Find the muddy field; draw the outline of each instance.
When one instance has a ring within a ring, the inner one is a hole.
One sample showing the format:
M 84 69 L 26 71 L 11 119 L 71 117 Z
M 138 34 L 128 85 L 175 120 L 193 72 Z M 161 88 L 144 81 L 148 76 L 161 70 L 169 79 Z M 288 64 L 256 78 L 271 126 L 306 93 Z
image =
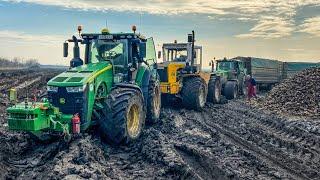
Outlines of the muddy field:
M 208 104 L 202 112 L 198 112 L 174 107 L 163 108 L 160 122 L 151 126 L 146 126 L 142 136 L 139 140 L 127 146 L 118 147 L 103 143 L 95 133 L 91 132 L 82 135 L 68 144 L 58 141 L 41 144 L 31 139 L 27 134 L 10 132 L 6 130 L 5 118 L 6 98 L 4 94 L 11 87 L 16 87 L 27 81 L 26 86 L 21 86 L 19 92 L 24 95 L 27 89 L 32 93 L 37 89 L 43 93 L 46 79 L 51 77 L 58 72 L 44 71 L 39 71 L 31 73 L 17 73 L 0 77 L 0 88 L 1 92 L 0 107 L 0 179 L 320 179 L 320 173 L 320 127 L 320 121 L 303 118 L 296 120 L 291 119 L 254 108 L 242 100 L 229 101 L 228 103 L 216 105 Z

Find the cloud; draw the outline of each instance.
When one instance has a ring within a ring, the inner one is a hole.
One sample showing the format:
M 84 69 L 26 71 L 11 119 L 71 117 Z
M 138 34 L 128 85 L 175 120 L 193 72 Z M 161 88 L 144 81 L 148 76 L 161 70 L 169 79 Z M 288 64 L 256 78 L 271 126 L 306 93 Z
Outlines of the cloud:
M 283 49 L 284 51 L 295 52 L 305 52 L 306 50 L 307 49 L 299 48 L 286 48 L 288 49 Z
M 277 17 L 267 16 L 269 17 L 262 17 L 258 22 L 253 28 L 251 28 L 249 33 L 245 34 L 236 35 L 236 37 L 241 38 L 259 38 L 270 39 L 284 37 L 291 35 L 291 33 L 295 30 L 294 25 L 291 21 L 287 21 L 289 20 L 283 18 Z
M 198 0 L 194 1 L 190 0 L 181 1 L 177 0 L 138 0 L 134 1 L 130 0 L 123 0 L 119 1 L 109 0 L 73 0 L 3 0 L 9 2 L 23 2 L 39 4 L 44 5 L 58 6 L 62 7 L 87 11 L 109 11 L 109 10 L 125 12 L 127 11 L 134 12 L 144 12 L 152 14 L 156 14 L 171 15 L 182 13 L 217 14 L 227 14 L 222 8 L 224 7 L 218 6 L 216 7 L 209 3 L 204 0 Z
M 65 40 L 63 36 L 57 35 L 40 35 L 28 34 L 23 32 L 4 30 L 0 30 L 0 39 L 7 42 L 22 43 L 35 44 L 48 45 L 61 44 Z
M 236 35 L 239 38 L 266 38 L 264 39 L 278 38 L 290 36 L 297 28 L 294 21 L 298 8 L 306 6 L 320 6 L 320 0 L 248 0 L 244 1 L 226 0 L 173 0 L 123 0 L 119 1 L 111 0 L 3 0 L 1 1 L 20 3 L 18 2 L 33 3 L 43 5 L 56 6 L 69 9 L 88 11 L 100 11 L 104 12 L 112 10 L 112 11 L 129 12 L 139 12 L 152 14 L 167 15 L 202 14 L 204 18 L 207 18 L 213 20 L 227 20 L 234 19 L 243 22 L 252 22 L 257 23 L 251 28 L 249 33 Z M 301 31 L 313 34 L 313 32 Z
M 306 19 L 299 27 L 300 28 L 299 32 L 302 32 L 310 34 L 316 36 L 320 37 L 320 16 L 316 16 L 318 17 L 314 17 Z

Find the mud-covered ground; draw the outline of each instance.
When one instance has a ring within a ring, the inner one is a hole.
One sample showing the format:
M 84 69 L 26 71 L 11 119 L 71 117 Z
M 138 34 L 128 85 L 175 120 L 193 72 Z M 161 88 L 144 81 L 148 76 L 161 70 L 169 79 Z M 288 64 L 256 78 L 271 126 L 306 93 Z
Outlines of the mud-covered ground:
M 68 144 L 58 141 L 49 142 L 45 144 L 41 144 L 31 139 L 27 134 L 8 132 L 4 123 L 5 116 L 0 117 L 1 124 L 0 129 L 0 179 L 113 179 L 320 179 L 319 147 L 320 141 L 320 121 L 303 119 L 295 120 L 285 118 L 253 108 L 240 99 L 223 104 L 216 105 L 208 104 L 202 112 L 198 112 L 177 107 L 167 107 L 162 110 L 160 122 L 151 126 L 146 126 L 142 136 L 139 140 L 126 146 L 112 146 L 101 141 L 97 135 L 91 132 L 82 135 Z M 0 108 L 4 114 L 5 105 L 1 104 Z M 35 85 L 33 88 L 42 88 Z M 46 73 L 42 76 L 50 76 Z

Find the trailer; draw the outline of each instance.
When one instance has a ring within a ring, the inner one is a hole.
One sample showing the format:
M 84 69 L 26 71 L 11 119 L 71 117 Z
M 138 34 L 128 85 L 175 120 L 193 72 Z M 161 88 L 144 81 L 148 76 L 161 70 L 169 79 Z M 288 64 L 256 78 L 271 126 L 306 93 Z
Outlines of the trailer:
M 247 71 L 247 75 L 248 74 L 255 78 L 256 81 L 259 88 L 268 89 L 272 88 L 275 84 L 279 83 L 283 78 L 283 64 L 281 61 L 268 59 L 251 57 L 237 57 L 232 59 L 237 59 L 242 61 L 244 62 L 244 66 Z
M 239 57 L 241 56 L 233 58 L 244 62 L 244 66 L 248 74 L 255 78 L 259 88 L 261 89 L 265 89 L 269 90 L 270 89 L 276 84 L 280 82 L 284 79 L 289 78 L 293 76 L 297 73 L 306 69 L 313 67 L 320 67 L 320 63 L 304 62 L 284 62 L 277 60 L 268 59 L 251 57 Z
M 293 76 L 297 73 L 306 69 L 313 67 L 320 67 L 320 63 L 304 62 L 284 62 L 283 69 L 283 78 L 289 78 Z

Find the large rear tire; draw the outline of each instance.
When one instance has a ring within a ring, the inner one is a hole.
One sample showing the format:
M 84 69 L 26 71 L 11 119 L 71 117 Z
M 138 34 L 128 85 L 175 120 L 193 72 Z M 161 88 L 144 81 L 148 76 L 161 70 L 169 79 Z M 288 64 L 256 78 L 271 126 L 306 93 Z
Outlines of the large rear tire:
M 236 81 L 227 81 L 224 88 L 224 94 L 226 98 L 226 99 L 230 100 L 235 99 L 238 97 L 238 86 Z
M 246 95 L 247 94 L 247 90 L 246 83 L 245 79 L 243 79 L 242 83 L 239 89 L 240 90 L 239 93 L 241 95 Z
M 146 118 L 147 123 L 151 124 L 155 123 L 159 120 L 161 108 L 161 96 L 160 83 L 158 80 L 152 79 L 151 78 L 149 85 L 148 95 L 147 104 L 147 120 Z
M 182 102 L 185 107 L 189 109 L 200 110 L 204 107 L 206 102 L 207 96 L 207 86 L 205 82 L 202 78 L 198 77 L 191 77 L 193 78 L 186 79 L 184 82 L 181 92 L 182 98 Z
M 213 102 L 211 103 L 217 104 L 221 102 L 221 83 L 219 78 L 215 77 L 211 77 L 208 84 L 208 90 L 207 101 L 209 102 Z
M 117 88 L 112 90 L 106 100 L 106 105 L 107 115 L 105 118 L 101 118 L 100 125 L 100 131 L 102 138 L 112 143 L 117 144 L 127 144 L 139 138 L 145 123 L 146 114 L 145 111 L 145 107 L 143 102 L 143 98 L 141 92 L 135 89 L 127 88 Z

